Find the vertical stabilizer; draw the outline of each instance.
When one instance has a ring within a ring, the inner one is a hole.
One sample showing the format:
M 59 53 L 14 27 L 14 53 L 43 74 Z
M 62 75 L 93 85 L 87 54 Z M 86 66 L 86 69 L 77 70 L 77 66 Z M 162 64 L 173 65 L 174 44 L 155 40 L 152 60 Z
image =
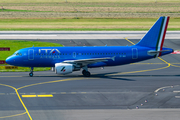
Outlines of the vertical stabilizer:
M 170 16 L 169 18 L 169 16 L 167 17 L 160 17 L 157 21 L 147 33 L 141 40 L 140 42 L 135 45 L 139 46 L 150 47 L 155 48 L 156 51 L 161 51 L 163 46 L 164 41 L 167 28 Z M 156 55 L 157 57 L 161 55 L 161 52 Z

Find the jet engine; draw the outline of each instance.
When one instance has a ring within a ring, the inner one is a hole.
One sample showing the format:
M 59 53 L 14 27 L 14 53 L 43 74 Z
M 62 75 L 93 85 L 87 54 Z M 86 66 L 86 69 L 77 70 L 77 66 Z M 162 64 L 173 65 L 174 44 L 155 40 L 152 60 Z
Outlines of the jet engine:
M 55 66 L 55 73 L 58 74 L 65 74 L 72 73 L 74 69 L 74 68 L 73 64 L 65 63 L 56 63 Z

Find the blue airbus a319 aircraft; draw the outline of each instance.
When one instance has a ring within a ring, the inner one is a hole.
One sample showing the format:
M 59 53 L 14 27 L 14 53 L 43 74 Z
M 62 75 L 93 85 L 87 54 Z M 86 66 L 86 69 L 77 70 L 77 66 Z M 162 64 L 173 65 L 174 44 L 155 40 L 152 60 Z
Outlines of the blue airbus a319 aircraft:
M 29 76 L 32 77 L 33 75 L 33 68 L 36 67 L 50 67 L 54 68 L 55 73 L 58 74 L 66 74 L 81 70 L 81 68 L 83 69 L 82 74 L 87 77 L 91 75 L 87 68 L 89 68 L 109 66 L 114 66 L 127 64 L 141 61 L 161 56 L 172 53 L 174 49 L 168 48 L 163 48 L 163 45 L 168 24 L 169 20 L 169 17 L 160 17 L 157 21 L 147 33 L 136 45 L 130 46 L 112 46 L 90 47 L 34 47 L 21 49 L 17 51 L 11 56 L 6 59 L 6 63 L 10 64 L 10 65 L 26 67 L 31 67 L 31 72 L 30 70 Z

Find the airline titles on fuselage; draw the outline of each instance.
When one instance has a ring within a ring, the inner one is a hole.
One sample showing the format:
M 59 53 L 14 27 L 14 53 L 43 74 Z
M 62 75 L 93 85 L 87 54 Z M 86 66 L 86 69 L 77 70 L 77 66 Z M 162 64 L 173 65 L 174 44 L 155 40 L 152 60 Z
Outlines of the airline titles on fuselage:
M 37 50 L 40 52 L 37 54 L 36 55 L 40 54 L 38 55 L 40 55 L 40 58 L 48 58 L 59 59 L 60 57 L 60 55 L 71 55 L 71 53 L 62 53 L 57 49 L 41 49 Z M 74 56 L 78 55 L 82 56 L 80 55 L 91 55 L 102 56 L 100 55 L 106 56 L 110 56 L 108 55 L 113 56 L 111 55 L 118 57 L 126 57 L 126 54 L 124 53 L 78 53 L 74 52 L 72 54 L 74 59 L 75 57 Z

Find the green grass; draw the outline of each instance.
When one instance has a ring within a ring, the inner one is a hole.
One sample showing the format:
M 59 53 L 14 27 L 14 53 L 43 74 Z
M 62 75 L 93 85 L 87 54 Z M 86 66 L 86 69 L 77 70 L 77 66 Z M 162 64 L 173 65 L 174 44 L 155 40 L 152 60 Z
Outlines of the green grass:
M 178 0 L 127 0 L 129 1 L 125 0 L 127 1 L 123 0 L 67 0 L 67 2 L 114 2 L 129 3 L 133 2 L 136 3 L 142 3 L 157 2 L 155 1 L 160 2 L 165 2 L 163 3 L 171 2 L 175 2 L 179 3 L 180 1 Z M 50 3 L 53 3 L 66 2 L 66 0 L 1 0 L 0 3 L 48 3 L 46 2 Z
M 0 51 L 0 60 L 4 60 L 9 56 L 11 55 L 16 51 L 23 48 L 32 47 L 34 45 L 35 47 L 52 46 L 62 46 L 61 44 L 53 43 L 44 42 L 32 41 L 16 40 L 0 40 L 0 47 L 10 47 L 10 51 Z M 17 69 L 10 70 L 6 70 L 4 66 L 5 65 L 0 65 L 0 72 L 9 71 L 27 71 L 31 70 L 27 67 L 20 67 L 16 70 Z M 37 71 L 50 70 L 50 68 L 35 68 L 34 71 Z
M 0 12 L 52 12 L 50 11 L 39 11 L 27 10 L 22 10 L 10 9 L 2 9 L 4 10 L 0 9 Z
M 98 31 L 96 30 L 104 31 L 129 30 L 137 31 L 142 30 L 148 30 L 155 22 L 158 18 L 154 19 L 156 18 L 130 18 L 126 19 L 0 19 L 0 30 L 38 30 L 46 30 L 44 31 L 53 30 L 63 30 L 72 31 L 70 30 L 77 31 Z M 180 30 L 180 23 L 178 18 L 171 18 L 170 21 L 168 28 L 168 30 Z

